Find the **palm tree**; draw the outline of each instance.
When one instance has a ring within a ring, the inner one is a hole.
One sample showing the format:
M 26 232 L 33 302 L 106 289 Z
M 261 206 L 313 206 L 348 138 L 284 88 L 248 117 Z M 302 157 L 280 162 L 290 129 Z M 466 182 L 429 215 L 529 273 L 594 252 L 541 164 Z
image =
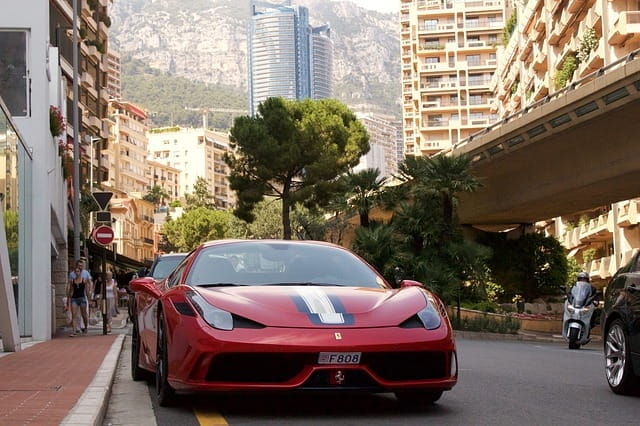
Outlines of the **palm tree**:
M 165 198 L 169 198 L 169 195 L 165 189 L 158 185 L 154 185 L 149 191 L 148 193 L 143 196 L 143 200 L 153 203 L 156 209 L 164 202 Z
M 470 160 L 465 156 L 454 156 L 439 155 L 431 157 L 409 157 L 399 166 L 400 179 L 408 182 L 410 198 L 419 199 L 431 194 L 438 194 L 442 205 L 442 216 L 445 228 L 450 230 L 455 218 L 455 206 L 457 202 L 457 195 L 466 192 L 473 192 L 481 186 L 480 181 L 471 173 Z
M 360 171 L 356 173 L 348 172 L 344 179 L 349 197 L 347 202 L 349 206 L 359 213 L 360 221 L 360 226 L 367 228 L 370 224 L 369 213 L 378 199 L 381 192 L 387 180 L 385 177 L 381 177 L 379 169 L 368 168 Z

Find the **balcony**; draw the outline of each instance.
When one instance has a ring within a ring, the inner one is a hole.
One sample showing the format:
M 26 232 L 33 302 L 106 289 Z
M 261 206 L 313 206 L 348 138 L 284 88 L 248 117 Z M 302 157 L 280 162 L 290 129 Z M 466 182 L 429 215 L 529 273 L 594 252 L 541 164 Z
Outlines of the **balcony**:
M 609 34 L 609 44 L 616 46 L 628 43 L 636 42 L 640 40 L 640 11 L 625 11 L 620 13 L 619 17 Z
M 87 88 L 91 88 L 95 87 L 95 81 L 93 77 L 90 73 L 85 71 L 81 74 L 80 81 L 81 86 Z
M 441 62 L 437 63 L 424 63 L 421 68 L 421 71 L 426 72 L 438 72 L 438 73 L 451 71 L 451 70 L 456 67 L 452 67 L 446 62 Z
M 588 264 L 588 268 L 587 270 L 592 278 L 606 279 L 611 277 L 616 272 L 615 261 L 615 256 L 611 256 L 603 257 L 604 258 L 595 259 Z
M 583 77 L 599 69 L 604 66 L 604 43 L 601 42 L 596 49 L 592 50 L 589 55 L 587 59 L 580 64 L 578 70 L 580 77 Z
M 598 2 L 597 4 L 590 8 L 585 19 L 585 23 L 587 28 L 595 29 L 600 23 L 601 25 L 602 8 Z
M 103 122 L 102 121 L 101 119 L 95 116 L 91 115 L 88 120 L 89 125 L 92 127 L 97 131 L 101 131 Z
M 630 227 L 636 225 L 640 223 L 640 217 L 638 213 L 640 201 L 636 200 L 629 200 L 617 204 L 618 211 L 617 224 L 622 227 Z
M 579 237 L 580 233 L 580 227 L 575 227 L 577 228 L 570 229 L 565 232 L 562 239 L 562 243 L 566 249 L 574 249 L 580 246 L 580 241 Z
M 607 213 L 599 216 L 590 220 L 580 227 L 580 240 L 583 244 L 585 242 L 604 241 L 609 240 L 613 238 L 612 231 L 613 233 L 613 216 L 611 211 Z

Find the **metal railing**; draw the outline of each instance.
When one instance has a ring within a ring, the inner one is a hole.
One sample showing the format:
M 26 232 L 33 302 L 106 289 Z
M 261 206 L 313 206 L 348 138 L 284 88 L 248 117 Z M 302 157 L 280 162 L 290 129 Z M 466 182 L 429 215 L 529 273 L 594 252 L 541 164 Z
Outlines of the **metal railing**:
M 639 59 L 640 49 L 636 49 L 625 56 L 593 72 L 582 78 L 572 82 L 563 88 L 547 95 L 543 98 L 527 106 L 500 120 L 480 131 L 473 134 L 468 137 L 457 142 L 446 152 L 449 152 L 472 141 L 478 137 L 485 135 L 490 132 L 499 128 L 515 119 L 521 118 L 530 112 L 554 100 L 566 95 L 577 88 L 584 84 L 600 77 L 615 69 L 625 65 L 631 61 Z

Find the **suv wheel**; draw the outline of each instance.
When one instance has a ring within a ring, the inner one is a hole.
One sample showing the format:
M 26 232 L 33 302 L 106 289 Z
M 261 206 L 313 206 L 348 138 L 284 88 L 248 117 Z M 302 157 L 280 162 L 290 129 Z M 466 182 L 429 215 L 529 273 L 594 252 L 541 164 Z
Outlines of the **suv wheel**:
M 635 391 L 638 386 L 638 378 L 634 375 L 631 361 L 628 334 L 623 323 L 619 318 L 613 321 L 606 334 L 604 352 L 605 350 L 605 372 L 608 383 L 613 392 L 619 394 L 629 394 Z

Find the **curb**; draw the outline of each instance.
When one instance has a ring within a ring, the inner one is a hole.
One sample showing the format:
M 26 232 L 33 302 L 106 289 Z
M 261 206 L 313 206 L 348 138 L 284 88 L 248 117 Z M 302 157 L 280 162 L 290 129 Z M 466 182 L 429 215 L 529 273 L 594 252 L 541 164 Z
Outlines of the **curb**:
M 61 425 L 85 425 L 101 426 L 106 413 L 107 406 L 111 391 L 119 357 L 126 334 L 119 334 L 104 359 L 93 380 L 84 392 L 78 401 L 61 423 Z

